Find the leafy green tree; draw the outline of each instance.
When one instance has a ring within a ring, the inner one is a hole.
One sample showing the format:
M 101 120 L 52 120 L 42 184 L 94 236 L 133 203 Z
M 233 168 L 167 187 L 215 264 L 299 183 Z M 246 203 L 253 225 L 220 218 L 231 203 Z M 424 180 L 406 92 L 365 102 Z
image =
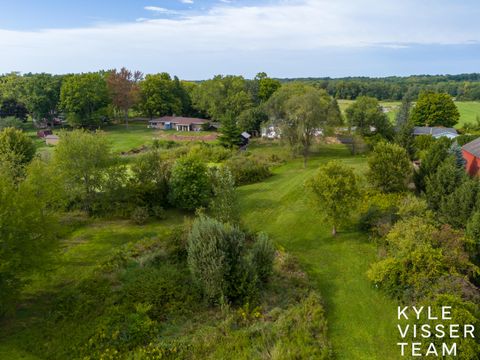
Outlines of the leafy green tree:
M 139 101 L 139 88 L 138 84 L 144 75 L 139 71 L 133 72 L 123 67 L 118 71 L 115 69 L 108 73 L 106 80 L 108 89 L 113 105 L 118 111 L 122 112 L 124 117 L 126 126 L 128 127 L 128 111 Z
M 10 127 L 3 129 L 0 133 L 0 161 L 9 161 L 13 164 L 23 166 L 30 162 L 34 157 L 36 150 L 35 146 L 32 140 L 24 133 L 21 130 Z
M 203 82 L 194 88 L 192 95 L 192 100 L 195 108 L 204 113 L 216 121 L 221 120 L 227 113 L 231 113 L 235 118 L 243 111 L 254 106 L 253 94 L 248 89 L 247 81 L 242 76 L 224 76 L 218 75 L 211 79 Z
M 425 191 L 426 183 L 426 179 L 431 175 L 435 173 L 440 165 L 449 155 L 449 149 L 451 145 L 451 141 L 447 138 L 444 137 L 437 140 L 433 141 L 428 149 L 426 154 L 424 158 L 422 159 L 421 164 L 418 170 L 414 175 L 414 179 L 416 187 L 418 191 Z M 432 139 L 429 136 L 428 139 Z
M 238 117 L 238 126 L 241 131 L 245 131 L 251 133 L 249 134 L 259 133 L 261 129 L 262 124 L 268 121 L 268 115 L 265 110 L 263 106 L 258 106 L 249 109 L 243 110 Z
M 33 74 L 25 77 L 25 103 L 34 120 L 46 120 L 50 123 L 57 114 L 60 100 L 60 94 L 63 76 L 56 76 L 49 74 L 41 73 L 43 74 Z
M 459 122 L 460 114 L 450 95 L 443 93 L 437 93 L 429 91 L 421 93 L 419 96 L 415 106 L 412 111 L 411 117 L 415 124 L 419 126 L 436 126 L 453 127 Z
M 140 84 L 140 101 L 138 107 L 142 113 L 151 118 L 155 116 L 164 116 L 168 115 L 181 114 L 182 110 L 182 101 L 175 92 L 175 84 L 168 73 L 158 73 L 160 74 L 148 75 L 144 79 Z
M 82 209 L 91 213 L 94 211 L 94 205 L 101 193 L 109 187 L 110 170 L 117 161 L 111 150 L 111 145 L 102 133 L 92 133 L 82 130 L 75 130 L 70 132 L 63 131 L 60 135 L 60 140 L 54 151 L 53 159 L 54 163 L 64 180 L 64 185 L 72 199 L 79 199 L 80 203 Z
M 67 117 L 71 125 L 77 127 L 96 127 L 100 125 L 106 114 L 106 108 L 110 101 L 106 80 L 102 74 L 98 73 L 86 73 L 67 76 L 64 80 L 61 89 L 60 99 L 61 99 L 60 107 L 67 113 Z
M 27 120 L 28 111 L 24 104 L 15 99 L 10 98 L 8 99 L 4 99 L 0 104 L 0 118 L 13 117 L 20 119 L 23 121 Z
M 138 204 L 152 209 L 156 206 L 166 207 L 168 198 L 168 184 L 170 176 L 171 167 L 169 163 L 162 158 L 158 150 L 153 150 L 137 157 L 131 166 L 130 188 L 135 197 Z
M 267 73 L 262 72 L 257 74 L 254 80 L 258 82 L 258 97 L 260 100 L 260 102 L 266 102 L 281 86 L 280 81 L 268 77 Z
M 234 178 L 228 167 L 223 166 L 221 167 L 215 167 L 210 170 L 210 177 L 212 185 L 212 189 L 213 197 L 210 202 L 209 208 L 213 218 L 223 223 L 235 224 L 239 222 L 239 214 L 237 194 L 235 188 L 235 183 Z
M 241 144 L 241 132 L 237 125 L 236 119 L 234 117 L 232 113 L 227 113 L 222 120 L 222 125 L 220 129 L 221 134 L 218 138 L 219 143 L 223 146 L 227 148 L 235 148 Z
M 20 291 L 25 284 L 25 279 L 34 272 L 44 268 L 49 261 L 56 244 L 57 222 L 52 212 L 44 201 L 43 197 L 39 197 L 35 191 L 36 187 L 32 187 L 32 182 L 22 182 L 18 184 L 8 176 L 6 171 L 0 171 L 0 304 L 0 315 L 13 310 L 13 306 L 18 297 Z
M 435 172 L 427 177 L 426 182 L 426 188 L 425 192 L 428 204 L 432 210 L 439 210 L 442 202 L 446 199 L 448 195 L 452 194 L 466 178 L 467 176 L 464 170 L 457 168 L 454 157 L 450 157 L 440 164 Z
M 312 194 L 316 205 L 323 214 L 327 221 L 333 225 L 332 231 L 332 235 L 336 236 L 338 226 L 350 219 L 351 212 L 355 206 L 359 195 L 359 189 L 356 176 L 351 168 L 337 161 L 332 161 L 319 167 L 317 174 L 306 182 L 306 186 Z
M 432 291 L 438 286 L 441 281 L 447 277 L 463 276 L 477 269 L 470 261 L 466 250 L 466 246 L 461 233 L 457 232 L 446 226 L 437 229 L 429 220 L 422 217 L 413 217 L 396 223 L 386 238 L 386 255 L 383 259 L 372 265 L 367 274 L 374 283 L 393 297 L 409 301 L 431 295 Z
M 368 159 L 369 170 L 368 177 L 372 185 L 384 192 L 400 192 L 405 191 L 413 173 L 413 169 L 407 153 L 405 149 L 396 144 L 380 142 L 375 147 L 372 153 Z
M 377 99 L 365 96 L 359 96 L 355 102 L 346 109 L 346 115 L 349 125 L 356 127 L 358 132 L 363 136 L 372 134 L 372 127 L 375 128 L 375 131 L 389 140 L 393 134 L 393 129 L 389 121 L 387 116 L 383 111 Z
M 190 210 L 194 210 L 208 205 L 208 201 L 211 197 L 212 188 L 209 179 L 207 166 L 195 157 L 184 157 L 177 160 L 173 166 L 169 185 L 170 187 L 170 200 L 173 205 L 181 209 Z
M 280 129 L 281 136 L 287 141 L 294 154 L 301 153 L 304 159 L 304 167 L 306 167 L 307 160 L 310 148 L 316 136 L 327 133 L 332 124 L 329 123 L 328 112 L 331 100 L 327 93 L 323 90 L 319 90 L 299 83 L 292 83 L 284 86 L 277 91 L 270 99 L 266 105 L 272 122 Z

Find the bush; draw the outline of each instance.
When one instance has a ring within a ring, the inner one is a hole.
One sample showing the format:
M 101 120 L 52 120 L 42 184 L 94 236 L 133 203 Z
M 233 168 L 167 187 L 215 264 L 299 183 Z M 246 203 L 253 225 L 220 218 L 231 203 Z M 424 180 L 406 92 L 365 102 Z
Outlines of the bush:
M 138 207 L 136 208 L 135 208 L 131 215 L 131 219 L 134 223 L 138 225 L 142 225 L 146 223 L 148 221 L 149 217 L 149 212 L 147 208 L 145 207 Z
M 206 143 L 194 144 L 189 150 L 188 156 L 192 156 L 197 157 L 201 159 L 206 162 L 218 163 L 227 159 L 232 156 L 232 151 L 224 147 L 210 144 Z
M 163 207 L 159 206 L 153 206 L 152 209 L 152 215 L 158 220 L 163 220 L 167 218 L 167 214 L 165 209 Z
M 190 210 L 194 210 L 207 205 L 212 192 L 206 165 L 196 158 L 190 157 L 183 157 L 174 163 L 170 180 L 170 199 L 173 205 L 174 205 L 181 209 Z
M 266 233 L 260 233 L 257 238 L 256 242 L 255 242 L 251 251 L 252 261 L 255 271 L 259 280 L 263 282 L 267 282 L 271 276 L 273 272 L 273 264 L 275 257 L 275 248 Z
M 33 159 L 36 149 L 31 139 L 21 131 L 12 127 L 8 127 L 0 131 L 0 160 L 4 159 L 18 165 L 25 165 Z
M 221 222 L 234 224 L 239 221 L 238 203 L 237 196 L 235 189 L 235 184 L 233 176 L 227 167 L 221 167 L 219 168 L 215 167 L 211 169 L 210 176 L 212 185 L 213 195 L 209 208 L 213 218 L 214 218 Z
M 235 179 L 235 183 L 238 185 L 242 185 L 249 184 L 261 181 L 271 176 L 270 165 L 268 162 L 245 155 L 241 155 L 230 159 L 224 164 L 229 168 Z
M 21 119 L 11 116 L 7 116 L 9 117 L 1 118 L 0 119 L 0 131 L 6 128 L 8 128 L 23 129 L 23 123 Z
M 244 256 L 245 250 L 245 235 L 235 227 L 223 224 L 213 219 L 201 216 L 194 222 L 188 238 L 188 265 L 194 280 L 202 290 L 208 301 L 215 303 L 225 301 L 240 302 L 255 295 L 255 277 Z

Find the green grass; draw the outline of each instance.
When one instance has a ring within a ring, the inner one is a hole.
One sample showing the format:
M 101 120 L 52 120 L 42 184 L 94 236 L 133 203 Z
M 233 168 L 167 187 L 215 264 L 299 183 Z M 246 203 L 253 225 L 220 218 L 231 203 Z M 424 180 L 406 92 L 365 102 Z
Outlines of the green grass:
M 300 160 L 289 163 L 275 170 L 275 175 L 265 182 L 241 187 L 239 191 L 240 195 L 243 220 L 247 226 L 256 231 L 265 231 L 270 234 L 276 243 L 298 257 L 313 282 L 324 298 L 329 324 L 329 336 L 339 359 L 394 359 L 398 357 L 395 319 L 396 315 L 396 304 L 372 286 L 365 275 L 370 263 L 376 259 L 376 248 L 365 235 L 354 230 L 344 230 L 335 239 L 330 236 L 330 227 L 321 220 L 307 200 L 303 185 L 305 180 L 313 174 L 318 165 L 332 159 L 340 159 L 345 163 L 352 166 L 361 174 L 366 168 L 366 159 L 362 157 L 352 157 L 343 146 L 331 146 L 321 150 L 321 155 L 310 160 L 307 170 L 303 169 Z
M 460 113 L 460 122 L 454 127 L 461 128 L 466 122 L 475 122 L 478 115 L 480 119 L 480 101 L 456 101 L 455 103 Z M 394 121 L 396 113 L 401 102 L 381 101 L 380 105 L 393 109 L 387 113 L 387 114 L 392 121 Z M 347 107 L 355 101 L 352 100 L 339 100 L 338 103 L 343 114 Z
M 32 349 L 26 352 L 29 343 L 38 343 L 38 339 L 42 337 L 41 329 L 47 325 L 38 323 L 46 311 L 51 311 L 50 306 L 52 294 L 69 288 L 92 275 L 98 265 L 111 257 L 121 246 L 130 242 L 135 242 L 145 238 L 164 238 L 171 232 L 172 228 L 183 222 L 184 217 L 180 212 L 170 211 L 167 219 L 160 222 L 150 222 L 143 226 L 133 225 L 129 220 L 90 220 L 85 223 L 79 223 L 70 227 L 61 243 L 60 251 L 54 262 L 54 266 L 47 271 L 31 278 L 30 283 L 25 289 L 22 296 L 22 304 L 18 307 L 16 317 L 0 325 L 0 359 L 16 360 L 20 359 L 31 360 L 40 359 L 33 355 L 43 352 L 39 349 Z

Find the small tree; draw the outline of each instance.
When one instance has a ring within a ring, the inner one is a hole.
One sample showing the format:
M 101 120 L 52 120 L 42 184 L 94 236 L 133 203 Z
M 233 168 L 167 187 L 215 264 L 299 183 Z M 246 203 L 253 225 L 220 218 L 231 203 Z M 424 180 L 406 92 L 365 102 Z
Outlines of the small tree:
M 85 210 L 91 213 L 93 210 L 93 205 L 98 195 L 106 188 L 109 178 L 109 170 L 115 163 L 116 159 L 112 153 L 110 144 L 106 138 L 102 133 L 92 133 L 82 130 L 76 130 L 69 132 L 62 132 L 60 135 L 60 143 L 56 146 L 53 158 L 55 165 L 64 178 L 64 185 L 72 196 L 80 199 L 81 207 Z
M 254 267 L 259 280 L 263 282 L 267 282 L 271 276 L 273 272 L 273 265 L 275 257 L 275 248 L 273 244 L 266 233 L 260 233 L 257 237 L 256 241 L 253 246 L 251 254 L 252 259 L 252 263 Z
M 379 104 L 377 99 L 371 97 L 359 96 L 355 102 L 346 109 L 346 116 L 350 126 L 355 126 L 359 134 L 363 136 L 372 134 L 372 126 L 376 132 L 389 140 L 393 134 L 393 129 L 386 115 Z
M 436 172 L 437 169 L 448 156 L 448 151 L 452 142 L 449 139 L 444 137 L 435 141 L 429 147 L 425 156 L 422 160 L 420 167 L 414 176 L 415 185 L 418 191 L 424 191 L 426 186 L 426 179 L 431 175 Z M 428 139 L 432 139 L 429 136 Z
M 456 228 L 464 228 L 472 215 L 476 209 L 477 196 L 479 192 L 479 184 L 477 179 L 472 179 L 465 177 L 463 181 L 459 183 L 456 189 L 449 195 L 442 198 L 440 206 L 440 212 L 442 220 Z
M 480 211 L 476 211 L 472 216 L 468 222 L 467 224 L 466 231 L 466 235 L 468 235 L 474 241 L 477 246 L 480 245 Z
M 220 129 L 221 134 L 218 138 L 219 143 L 223 146 L 227 148 L 235 148 L 241 144 L 241 134 L 240 130 L 237 125 L 236 120 L 232 113 L 227 113 L 222 120 L 222 125 Z
M 194 210 L 198 208 L 206 206 L 211 196 L 212 191 L 209 179 L 207 166 L 199 160 L 193 157 L 183 157 L 176 161 L 172 169 L 170 181 L 170 199 L 173 205 L 174 205 L 181 209 L 190 210 Z
M 350 213 L 354 208 L 359 195 L 359 190 L 356 177 L 352 169 L 335 160 L 320 167 L 316 175 L 307 181 L 306 186 L 312 193 L 316 204 L 323 213 L 327 221 L 333 225 L 332 231 L 332 235 L 336 236 L 338 226 L 349 219 Z
M 20 130 L 11 127 L 3 129 L 0 133 L 0 161 L 4 160 L 9 161 L 13 164 L 23 166 L 30 162 L 34 157 L 36 150 L 32 140 L 24 133 Z
M 407 154 L 406 150 L 398 145 L 389 143 L 381 142 L 376 145 L 368 160 L 369 170 L 368 177 L 372 184 L 385 193 L 406 191 L 408 182 L 412 175 L 412 165 Z

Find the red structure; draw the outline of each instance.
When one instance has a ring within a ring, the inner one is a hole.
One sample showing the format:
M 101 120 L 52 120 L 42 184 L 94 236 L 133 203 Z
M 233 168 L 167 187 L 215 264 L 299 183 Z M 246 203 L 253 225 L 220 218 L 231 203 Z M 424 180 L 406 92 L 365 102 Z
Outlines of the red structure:
M 477 139 L 469 143 L 465 144 L 462 148 L 462 152 L 463 156 L 466 161 L 466 170 L 471 176 L 475 176 L 479 175 L 480 167 L 480 138 Z

